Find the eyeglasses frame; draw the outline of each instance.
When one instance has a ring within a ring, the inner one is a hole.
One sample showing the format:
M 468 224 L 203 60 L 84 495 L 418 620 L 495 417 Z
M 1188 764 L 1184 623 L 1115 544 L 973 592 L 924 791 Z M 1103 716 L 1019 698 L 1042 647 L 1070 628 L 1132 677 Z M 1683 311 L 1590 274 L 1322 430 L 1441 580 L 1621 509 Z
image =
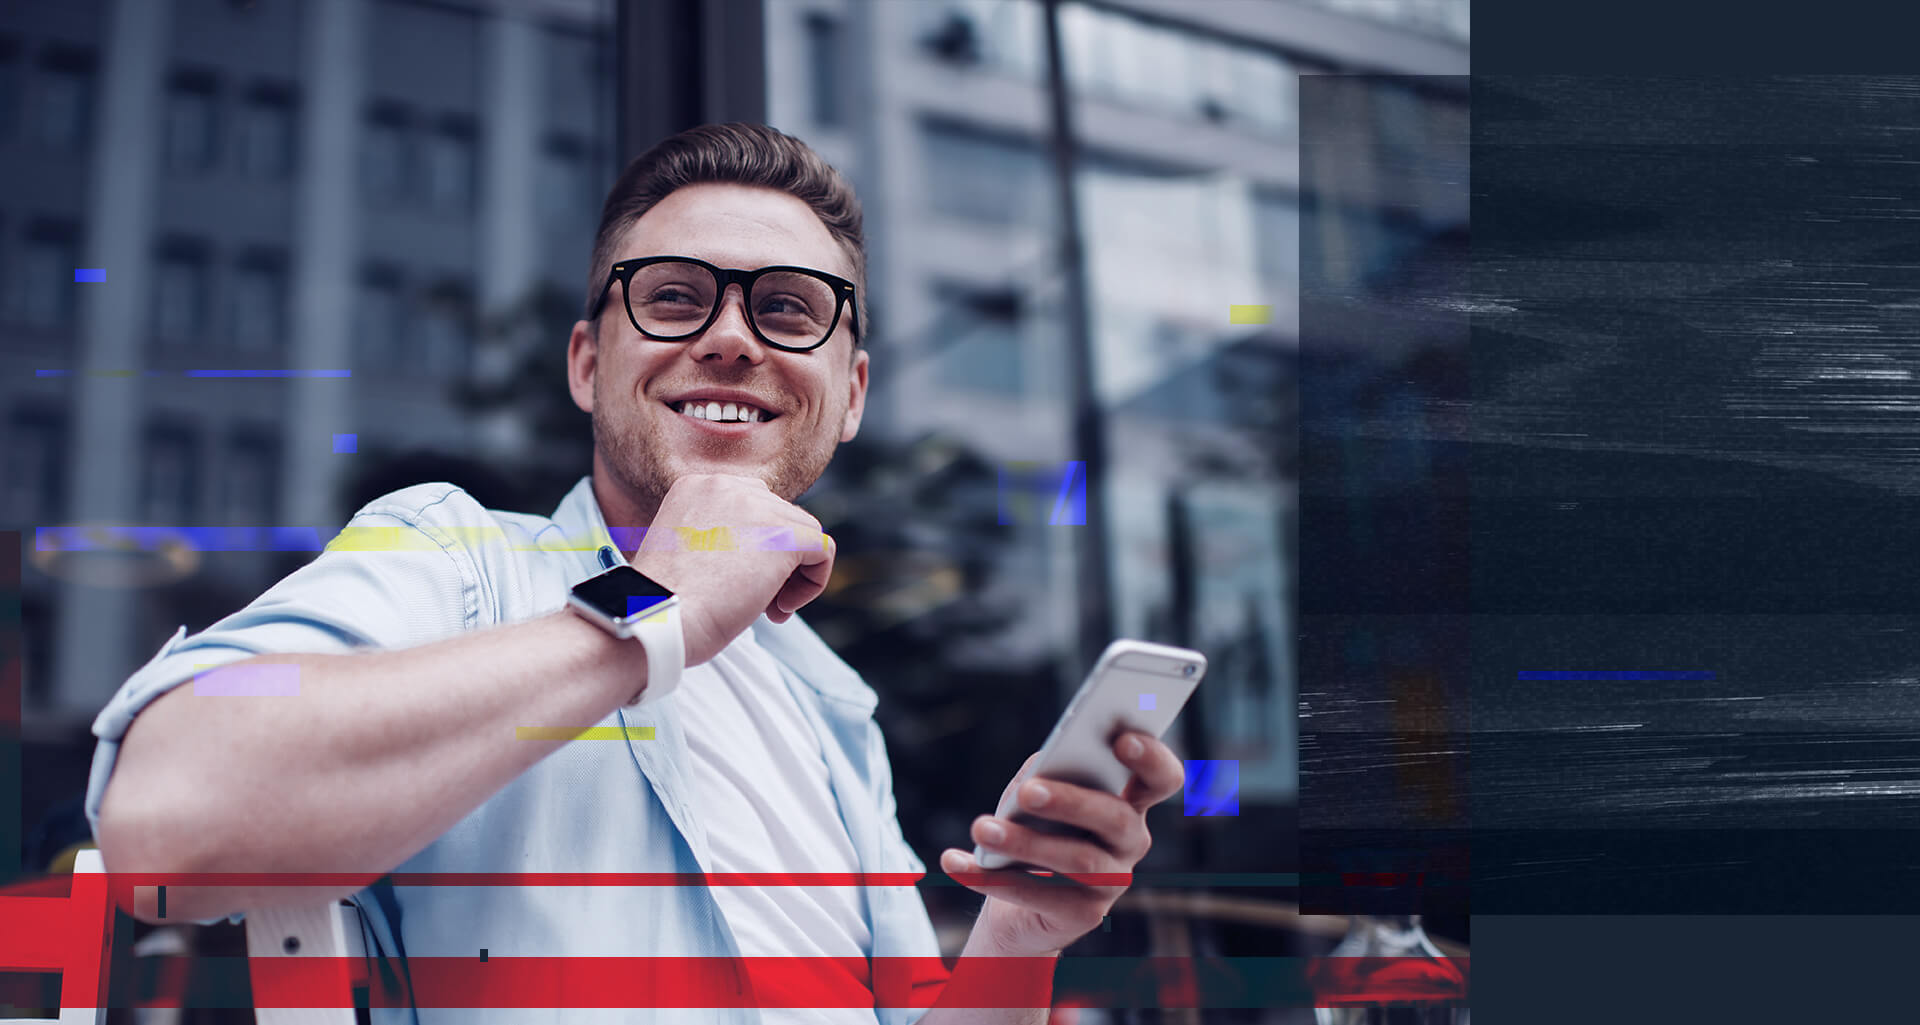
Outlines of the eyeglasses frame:
M 703 333 L 717 320 L 729 288 L 738 283 L 743 299 L 742 306 L 748 326 L 759 341 L 773 349 L 798 353 L 811 352 L 825 345 L 835 332 L 843 311 L 851 309 L 850 324 L 857 347 L 860 335 L 855 284 L 849 280 L 822 270 L 792 265 L 773 265 L 751 270 L 726 268 L 692 257 L 664 255 L 626 260 L 615 263 L 588 319 L 592 322 L 604 309 L 608 291 L 617 280 L 622 288 L 623 302 L 629 321 L 642 336 L 659 341 L 685 341 Z M 680 335 L 658 335 L 641 326 L 631 307 L 629 287 L 632 276 L 644 267 L 667 262 L 689 263 L 710 271 L 717 283 L 716 298 L 705 321 L 697 328 Z M 797 272 L 822 280 L 834 290 L 836 302 L 833 318 L 822 338 L 811 346 L 797 347 L 773 341 L 759 328 L 752 313 L 750 299 L 753 285 L 764 275 L 778 272 Z

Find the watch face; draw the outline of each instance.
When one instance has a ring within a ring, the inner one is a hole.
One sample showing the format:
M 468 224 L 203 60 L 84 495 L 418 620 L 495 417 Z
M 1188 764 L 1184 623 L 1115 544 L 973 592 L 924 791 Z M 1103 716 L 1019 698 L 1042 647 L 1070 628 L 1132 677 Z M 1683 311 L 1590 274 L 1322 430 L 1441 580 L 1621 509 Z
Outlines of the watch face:
M 622 565 L 587 580 L 576 586 L 573 593 L 602 614 L 612 619 L 623 620 L 639 614 L 673 596 L 673 592 L 631 567 Z

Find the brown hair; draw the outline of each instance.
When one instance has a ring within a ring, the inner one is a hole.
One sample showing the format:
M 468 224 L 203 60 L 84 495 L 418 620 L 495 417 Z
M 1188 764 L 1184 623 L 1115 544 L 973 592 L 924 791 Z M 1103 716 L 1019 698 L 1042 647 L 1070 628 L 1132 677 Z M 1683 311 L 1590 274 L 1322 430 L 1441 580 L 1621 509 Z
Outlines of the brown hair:
M 867 328 L 865 257 L 861 204 L 847 180 L 803 141 L 765 125 L 737 122 L 705 125 L 685 130 L 653 146 L 628 164 L 608 193 L 596 233 L 584 316 L 591 316 L 614 262 L 614 247 L 626 231 L 652 207 L 680 187 L 701 183 L 726 183 L 777 189 L 806 203 L 849 257 L 856 287 L 857 322 L 863 333 Z M 855 333 L 856 350 L 863 340 Z

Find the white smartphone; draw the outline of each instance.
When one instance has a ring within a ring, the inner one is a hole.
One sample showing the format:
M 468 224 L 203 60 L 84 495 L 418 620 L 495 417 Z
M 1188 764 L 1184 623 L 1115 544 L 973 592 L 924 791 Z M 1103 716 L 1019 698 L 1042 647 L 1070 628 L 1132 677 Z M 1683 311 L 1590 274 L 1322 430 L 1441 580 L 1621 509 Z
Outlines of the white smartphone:
M 1115 755 L 1111 747 L 1122 732 L 1137 731 L 1161 738 L 1205 674 L 1207 659 L 1195 650 L 1124 639 L 1112 642 L 1102 654 L 1042 746 L 1029 775 L 1068 782 L 1117 794 L 1122 792 L 1132 773 Z M 1085 831 L 1015 809 L 1017 788 L 1004 799 L 995 813 L 1047 834 L 1084 836 Z M 1010 858 L 975 846 L 974 857 L 983 869 L 1000 869 L 1015 864 Z

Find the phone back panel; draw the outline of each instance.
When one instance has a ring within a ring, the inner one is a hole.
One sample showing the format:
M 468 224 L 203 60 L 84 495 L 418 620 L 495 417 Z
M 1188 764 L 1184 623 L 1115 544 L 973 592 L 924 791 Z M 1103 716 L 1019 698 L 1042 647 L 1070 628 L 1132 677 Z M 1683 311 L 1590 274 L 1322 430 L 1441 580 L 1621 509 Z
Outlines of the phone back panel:
M 1137 642 L 1118 642 L 1109 648 L 1074 698 L 1048 738 L 1034 767 L 1034 774 L 1119 793 L 1131 774 L 1111 750 L 1120 733 L 1134 729 L 1161 738 L 1186 703 L 1206 670 L 1204 657 L 1187 650 Z

